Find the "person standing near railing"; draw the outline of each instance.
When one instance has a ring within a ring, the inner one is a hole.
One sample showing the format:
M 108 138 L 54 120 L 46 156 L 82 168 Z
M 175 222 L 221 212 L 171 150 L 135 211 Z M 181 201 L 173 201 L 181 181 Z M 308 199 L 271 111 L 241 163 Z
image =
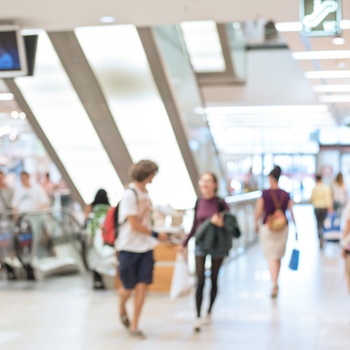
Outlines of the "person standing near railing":
M 4 212 L 11 210 L 11 204 L 13 196 L 14 190 L 6 184 L 6 176 L 4 172 L 0 170 L 0 215 Z
M 17 224 L 26 213 L 31 212 L 49 207 L 49 199 L 42 186 L 36 183 L 31 183 L 29 173 L 25 171 L 21 171 L 20 177 L 21 185 L 15 188 L 12 204 L 14 214 L 14 218 Z M 38 247 L 43 240 L 48 240 L 50 235 L 46 224 L 44 214 L 39 214 L 35 215 L 29 215 L 28 218 L 30 222 L 32 231 L 32 256 L 36 259 L 38 251 Z

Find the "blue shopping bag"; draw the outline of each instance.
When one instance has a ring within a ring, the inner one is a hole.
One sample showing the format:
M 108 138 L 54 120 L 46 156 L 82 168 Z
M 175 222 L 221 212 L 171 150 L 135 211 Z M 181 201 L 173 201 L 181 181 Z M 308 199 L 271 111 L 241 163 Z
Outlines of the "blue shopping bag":
M 292 253 L 289 264 L 289 268 L 294 271 L 297 271 L 299 266 L 299 259 L 300 253 L 299 249 L 294 248 L 292 252 Z M 298 235 L 296 232 L 295 237 L 296 243 L 298 240 Z
M 293 249 L 291 257 L 289 264 L 289 268 L 292 270 L 297 271 L 299 266 L 299 257 L 300 253 L 298 249 Z

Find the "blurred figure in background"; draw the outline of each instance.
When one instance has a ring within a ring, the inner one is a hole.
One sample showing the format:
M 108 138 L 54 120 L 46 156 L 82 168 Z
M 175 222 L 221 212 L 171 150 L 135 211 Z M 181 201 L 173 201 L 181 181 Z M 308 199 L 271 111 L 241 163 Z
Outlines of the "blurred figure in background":
M 4 172 L 0 170 L 0 214 L 6 211 L 11 210 L 11 205 L 13 194 L 14 192 L 12 188 L 7 185 L 6 180 L 6 176 Z
M 344 213 L 345 224 L 343 228 L 342 247 L 342 256 L 344 257 L 345 261 L 345 270 L 347 282 L 348 291 L 350 294 L 350 202 L 349 202 L 346 207 Z
M 341 172 L 339 172 L 335 178 L 333 184 L 332 184 L 333 206 L 333 210 L 340 216 L 347 203 L 348 199 L 347 190 L 344 183 L 343 176 Z
M 105 189 L 99 189 L 96 193 L 93 201 L 85 207 L 84 212 L 85 216 L 86 230 L 91 240 L 92 244 L 92 249 L 89 253 L 89 262 L 93 277 L 93 289 L 105 289 L 105 285 L 102 277 L 100 273 L 96 270 L 99 264 L 99 255 L 97 253 L 103 245 L 101 228 L 105 220 L 107 212 L 110 207 L 110 205 L 107 193 Z
M 53 206 L 54 202 L 54 197 L 55 187 L 56 187 L 54 183 L 51 181 L 49 173 L 45 173 L 44 178 L 41 183 L 41 184 L 49 198 L 50 202 L 50 206 Z
M 245 176 L 243 183 L 243 192 L 249 192 L 258 190 L 258 183 L 256 178 L 254 174 L 253 175 L 253 170 L 251 166 L 249 170 L 249 171 Z
M 323 248 L 323 232 L 324 222 L 326 218 L 328 212 L 333 212 L 333 205 L 332 194 L 331 189 L 329 185 L 323 183 L 322 179 L 322 175 L 318 174 L 316 176 L 316 182 L 315 186 L 312 191 L 310 199 L 311 204 L 314 206 L 314 211 L 316 219 L 317 225 L 317 231 L 319 240 L 319 244 L 321 249 Z
M 45 253 L 43 249 L 49 242 L 51 245 L 50 233 L 47 226 L 47 217 L 45 213 L 34 213 L 41 209 L 49 208 L 49 199 L 45 191 L 41 185 L 36 183 L 31 183 L 29 172 L 22 171 L 20 177 L 21 185 L 15 188 L 12 204 L 15 220 L 19 226 L 22 219 L 28 212 L 29 214 L 26 218 L 30 223 L 32 234 L 32 254 L 33 258 L 40 257 L 38 256 Z M 52 246 L 48 246 L 44 249 L 52 250 Z M 54 255 L 53 251 L 50 252 Z

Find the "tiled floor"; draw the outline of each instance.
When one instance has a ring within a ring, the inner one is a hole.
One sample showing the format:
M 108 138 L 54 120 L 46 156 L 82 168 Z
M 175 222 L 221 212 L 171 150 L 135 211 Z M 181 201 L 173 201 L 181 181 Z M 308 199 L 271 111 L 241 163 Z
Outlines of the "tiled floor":
M 350 350 L 350 297 L 347 293 L 344 277 L 343 263 L 336 244 L 327 244 L 323 252 L 319 251 L 315 237 L 314 220 L 311 206 L 296 207 L 301 256 L 299 272 L 288 270 L 288 261 L 293 245 L 293 235 L 290 235 L 287 254 L 282 267 L 280 285 L 280 296 L 274 301 L 269 298 L 270 284 L 266 263 L 258 245 L 250 249 L 247 254 L 224 266 L 221 271 L 219 295 L 213 313 L 213 323 L 198 334 L 193 334 L 192 327 L 194 315 L 194 294 L 171 302 L 166 295 L 152 293 L 148 296 L 140 325 L 149 338 L 145 340 L 130 339 L 118 320 L 117 306 L 118 296 L 113 292 L 95 292 L 89 289 L 89 280 L 75 276 L 50 279 L 34 284 L 23 282 L 10 283 L 0 280 L 0 350 L 53 350 L 166 349 L 191 349 L 294 350 Z

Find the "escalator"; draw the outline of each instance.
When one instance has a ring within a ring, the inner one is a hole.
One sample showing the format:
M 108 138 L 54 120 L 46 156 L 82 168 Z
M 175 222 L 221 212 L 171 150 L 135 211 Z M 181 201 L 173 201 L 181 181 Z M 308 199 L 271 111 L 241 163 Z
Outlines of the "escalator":
M 83 226 L 79 222 L 72 211 L 63 207 L 62 209 L 51 209 L 29 212 L 17 218 L 10 212 L 1 214 L 0 219 L 0 261 L 2 269 L 5 270 L 8 280 L 41 280 L 47 277 L 61 275 L 76 273 L 86 273 L 88 270 L 88 265 L 86 257 L 86 237 Z

